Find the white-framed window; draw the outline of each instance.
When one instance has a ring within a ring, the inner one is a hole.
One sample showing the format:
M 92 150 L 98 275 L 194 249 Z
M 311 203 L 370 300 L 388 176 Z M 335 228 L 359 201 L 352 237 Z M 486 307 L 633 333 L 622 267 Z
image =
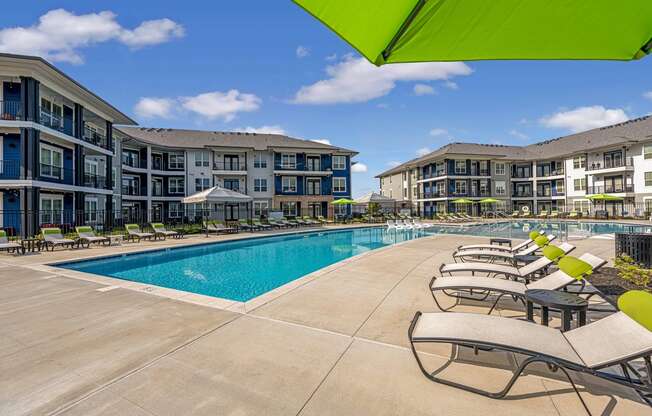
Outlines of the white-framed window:
M 282 178 L 282 191 L 285 192 L 297 192 L 297 178 L 292 176 L 285 176 L 283 177 Z
M 209 163 L 210 155 L 208 151 L 196 151 L 195 154 L 195 166 L 198 167 L 209 167 Z
M 268 210 L 269 206 L 268 201 L 254 201 L 253 204 L 254 216 L 256 217 L 260 217 L 267 216 L 268 214 Z
M 334 155 L 332 158 L 332 164 L 333 170 L 345 170 L 346 168 L 346 156 L 340 155 Z
M 505 195 L 506 195 L 506 182 L 504 181 L 495 181 L 495 194 L 500 196 Z
M 576 200 L 574 201 L 573 202 L 573 207 L 575 211 L 582 212 L 588 212 L 589 210 L 589 201 L 587 200 Z
M 645 182 L 645 186 L 652 186 L 652 172 L 645 172 L 644 175 Z
M 61 195 L 41 194 L 40 199 L 40 220 L 41 224 L 58 224 L 63 223 L 63 196 Z
M 183 210 L 180 202 L 170 202 L 169 205 L 168 214 L 170 218 L 181 218 L 183 215 Z
M 573 157 L 573 165 L 574 169 L 583 169 L 586 167 L 586 163 L 587 159 L 586 155 L 578 155 Z
M 494 166 L 495 168 L 495 175 L 505 175 L 506 171 L 506 164 L 503 162 L 495 162 Z
M 41 144 L 40 149 L 40 175 L 53 178 L 62 179 L 63 177 L 63 150 L 55 147 L 44 144 Z
M 254 192 L 267 192 L 268 188 L 267 187 L 267 179 L 265 178 L 255 178 L 254 181 Z
M 258 152 L 254 154 L 254 168 L 267 168 L 267 159 L 265 154 L 260 152 Z
M 296 167 L 296 154 L 287 154 L 285 153 L 281 155 L 281 168 L 286 169 L 295 169 Z
M 586 189 L 586 178 L 577 178 L 575 179 L 574 180 L 574 190 L 577 191 L 585 191 Z
M 455 163 L 455 174 L 466 174 L 467 170 L 467 165 L 465 160 L 456 160 Z
M 348 215 L 348 206 L 344 205 L 334 205 L 334 212 L 335 216 L 344 216 Z
M 467 182 L 465 181 L 455 181 L 454 184 L 454 188 L 455 194 L 466 194 L 467 192 Z
M 332 185 L 333 189 L 332 190 L 333 192 L 342 193 L 347 191 L 346 186 L 346 178 L 339 177 L 335 177 L 333 178 L 332 179 Z
M 185 168 L 185 161 L 184 154 L 180 152 L 178 153 L 169 153 L 168 157 L 169 162 L 168 165 L 170 169 L 178 169 L 180 170 Z
M 195 190 L 196 192 L 200 192 L 210 188 L 210 178 L 195 178 Z
M 643 153 L 644 159 L 652 159 L 652 144 L 645 144 L 643 147 Z
M 97 212 L 98 210 L 98 199 L 93 197 L 86 197 L 84 201 L 84 219 L 86 223 L 96 223 L 98 218 Z
M 295 202 L 281 202 L 281 208 L 284 216 L 289 217 L 295 217 L 297 214 L 297 203 Z
M 185 192 L 185 180 L 184 178 L 180 178 L 170 177 L 172 178 L 168 178 L 168 192 L 171 194 L 184 194 Z
M 98 161 L 96 160 L 90 159 L 86 159 L 84 162 L 84 172 L 91 175 L 96 176 L 98 173 Z

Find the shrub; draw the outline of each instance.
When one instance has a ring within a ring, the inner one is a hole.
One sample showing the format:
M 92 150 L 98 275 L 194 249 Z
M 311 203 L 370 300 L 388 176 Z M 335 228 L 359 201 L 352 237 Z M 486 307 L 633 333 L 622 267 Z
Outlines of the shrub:
M 652 270 L 644 268 L 635 262 L 634 259 L 626 255 L 621 255 L 615 258 L 614 263 L 615 268 L 618 270 L 620 277 L 624 280 L 649 291 L 650 285 L 652 281 Z

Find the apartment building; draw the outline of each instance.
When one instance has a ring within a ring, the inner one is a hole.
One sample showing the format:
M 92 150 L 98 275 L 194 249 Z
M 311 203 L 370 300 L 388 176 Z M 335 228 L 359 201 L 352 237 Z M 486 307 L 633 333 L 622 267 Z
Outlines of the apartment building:
M 43 225 L 59 225 L 68 228 L 82 223 L 108 228 L 116 221 L 177 221 L 184 215 L 183 197 L 216 185 L 248 194 L 254 198 L 252 213 L 237 206 L 223 206 L 225 219 L 237 219 L 249 215 L 264 216 L 274 209 L 288 216 L 348 214 L 349 206 L 337 207 L 330 204 L 336 198 L 351 196 L 351 160 L 357 153 L 351 150 L 281 135 L 162 129 L 137 127 L 135 121 L 41 58 L 0 53 L 0 228 L 22 236 L 35 235 Z
M 435 213 L 465 209 L 477 213 L 484 208 L 478 201 L 487 198 L 495 198 L 499 202 L 488 207 L 493 210 L 506 211 L 527 209 L 535 213 L 545 210 L 575 210 L 586 212 L 595 207 L 588 197 L 598 194 L 611 194 L 623 200 L 604 203 L 601 208 L 613 214 L 638 214 L 630 210 L 652 212 L 652 117 L 648 116 L 618 124 L 558 138 L 526 146 L 513 146 L 467 143 L 450 143 L 425 156 L 409 161 L 378 175 L 381 193 L 392 198 L 408 202 L 422 215 L 430 216 Z M 460 197 L 477 202 L 474 204 L 462 205 L 452 202 Z M 408 190 L 415 181 L 417 185 L 417 195 Z M 412 181 L 414 171 L 418 177 Z

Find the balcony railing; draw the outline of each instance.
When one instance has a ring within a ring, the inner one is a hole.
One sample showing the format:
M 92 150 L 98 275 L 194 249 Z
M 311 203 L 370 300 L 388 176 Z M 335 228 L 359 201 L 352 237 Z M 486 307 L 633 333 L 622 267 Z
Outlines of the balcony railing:
M 633 167 L 633 157 L 627 157 L 623 159 L 609 159 L 605 160 L 604 164 L 600 163 L 601 162 L 595 163 L 587 164 L 586 169 L 588 171 L 593 171 L 597 170 L 624 167 Z
M 533 192 L 530 190 L 526 190 L 528 191 L 515 191 L 512 193 L 512 197 L 522 198 L 526 197 L 525 198 L 533 197 Z
M 445 190 L 434 190 L 432 191 L 422 192 L 419 197 L 420 199 L 439 198 L 446 197 L 447 194 Z
M 247 170 L 245 162 L 231 162 L 215 161 L 213 164 L 213 170 L 230 171 L 245 171 Z
M 15 179 L 19 178 L 20 170 L 20 165 L 18 160 L 0 160 L 0 179 Z
M 83 178 L 82 186 L 95 188 L 100 189 L 105 189 L 107 184 L 106 177 L 104 176 L 91 173 L 84 173 Z
M 589 194 L 614 193 L 619 193 L 634 192 L 633 185 L 607 185 L 605 186 L 593 186 L 587 187 L 586 193 Z
M 11 121 L 16 120 L 23 120 L 23 115 L 21 103 L 20 101 L 0 101 L 0 120 L 7 120 Z
M 540 177 L 547 177 L 564 175 L 564 170 L 563 168 L 561 169 L 556 169 L 545 171 L 537 171 L 537 176 Z
M 468 192 L 468 196 L 475 197 L 486 197 L 490 196 L 491 192 L 487 189 L 488 190 L 470 190 L 472 191 Z
M 84 124 L 83 136 L 82 134 L 82 139 L 87 142 L 103 148 L 111 150 L 112 148 L 112 143 L 109 142 L 105 134 L 92 129 L 88 126 Z
M 43 107 L 40 107 L 39 116 L 39 123 L 42 125 L 55 130 L 63 131 L 64 127 L 63 119 L 60 115 L 51 113 L 49 110 Z
M 521 172 L 513 171 L 511 177 L 513 178 L 524 179 L 532 177 L 531 172 Z
M 440 177 L 446 175 L 446 173 L 445 169 L 440 169 L 442 170 L 437 170 L 430 173 L 428 173 L 424 174 L 422 178 L 419 179 L 428 179 Z
M 490 171 L 487 169 L 476 169 L 472 168 L 470 172 L 470 175 L 473 176 L 490 176 Z
M 141 196 L 140 187 L 127 185 L 123 185 L 122 188 L 122 195 L 133 196 Z

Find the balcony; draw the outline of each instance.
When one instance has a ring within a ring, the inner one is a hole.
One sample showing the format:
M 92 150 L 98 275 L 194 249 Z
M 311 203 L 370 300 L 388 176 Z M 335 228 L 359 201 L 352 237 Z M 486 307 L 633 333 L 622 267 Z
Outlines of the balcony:
M 531 172 L 528 171 L 524 172 L 513 171 L 511 177 L 513 179 L 527 179 L 531 177 Z
M 432 191 L 423 192 L 419 194 L 419 199 L 442 198 L 447 196 L 447 192 L 445 190 L 441 189 L 441 190 L 437 189 Z
M 123 185 L 122 188 L 122 195 L 131 196 L 141 196 L 141 192 L 140 187 L 129 185 Z
M 521 190 L 519 191 L 515 191 L 512 193 L 512 197 L 517 198 L 529 198 L 533 197 L 533 193 L 532 190 Z
M 109 143 L 108 139 L 105 134 L 96 130 L 92 129 L 88 126 L 84 124 L 84 128 L 82 138 L 85 141 L 94 145 L 110 150 L 112 150 L 112 143 Z
M 563 168 L 559 169 L 556 169 L 544 171 L 538 171 L 537 173 L 537 177 L 546 178 L 546 177 L 561 176 L 565 174 L 565 172 Z
M 471 190 L 467 195 L 471 197 L 487 197 L 491 196 L 491 192 L 487 189 L 488 190 Z
M 107 182 L 105 176 L 103 176 L 91 173 L 84 173 L 83 177 L 82 186 L 86 187 L 90 187 L 100 189 L 106 189 Z
M 0 160 L 0 179 L 18 179 L 20 174 L 20 165 L 18 160 Z
M 213 164 L 213 170 L 225 171 L 238 172 L 242 172 L 247 170 L 246 163 L 244 162 L 231 162 L 215 161 Z
M 23 114 L 22 109 L 21 102 L 17 101 L 0 101 L 0 120 L 9 120 L 7 121 L 23 120 Z
M 490 176 L 490 171 L 487 169 L 478 169 L 472 168 L 470 172 L 470 175 L 473 176 Z
M 51 113 L 49 110 L 43 107 L 39 107 L 39 124 L 52 129 L 63 132 L 64 128 L 64 124 L 61 115 Z M 72 120 L 69 125 L 72 126 Z
M 596 163 L 592 163 L 586 166 L 586 171 L 595 171 L 609 169 L 633 167 L 633 157 L 627 157 L 623 159 L 609 159 L 605 160 L 603 165 L 601 162 Z
M 423 177 L 417 179 L 420 180 L 426 180 L 441 177 L 446 176 L 446 172 L 445 169 L 441 169 L 434 172 L 428 173 L 423 175 Z
M 589 195 L 607 193 L 621 193 L 634 192 L 633 185 L 622 185 L 618 184 L 618 185 L 594 186 L 587 187 L 586 194 Z

